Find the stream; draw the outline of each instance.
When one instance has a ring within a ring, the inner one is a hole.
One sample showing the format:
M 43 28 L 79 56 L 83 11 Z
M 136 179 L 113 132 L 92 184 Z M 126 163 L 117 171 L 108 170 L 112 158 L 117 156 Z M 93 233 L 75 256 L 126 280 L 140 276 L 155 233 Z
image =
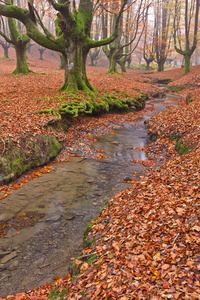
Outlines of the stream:
M 20 189 L 11 191 L 10 196 L 0 200 L 0 222 L 4 219 L 11 219 L 16 216 L 34 214 L 36 219 L 34 226 L 25 228 L 18 231 L 14 228 L 10 228 L 7 233 L 7 237 L 0 238 L 0 297 L 30 290 L 44 284 L 55 282 L 54 276 L 64 277 L 71 271 L 72 257 L 77 257 L 81 252 L 83 245 L 83 233 L 89 221 L 96 217 L 103 206 L 114 196 L 119 192 L 134 185 L 123 181 L 126 177 L 133 178 L 133 172 L 138 172 L 134 179 L 139 179 L 145 169 L 140 163 L 130 163 L 131 159 L 146 160 L 145 152 L 141 150 L 134 150 L 133 147 L 141 147 L 146 145 L 149 141 L 147 130 L 143 123 L 154 114 L 167 109 L 165 104 L 174 106 L 178 105 L 177 96 L 168 95 L 163 98 L 150 100 L 155 106 L 155 110 L 141 118 L 137 122 L 124 124 L 124 128 L 114 129 L 116 135 L 108 134 L 96 137 L 97 141 L 92 145 L 97 149 L 102 149 L 107 158 L 102 160 L 90 159 L 73 156 L 68 162 L 52 163 L 52 171 L 23 185 Z

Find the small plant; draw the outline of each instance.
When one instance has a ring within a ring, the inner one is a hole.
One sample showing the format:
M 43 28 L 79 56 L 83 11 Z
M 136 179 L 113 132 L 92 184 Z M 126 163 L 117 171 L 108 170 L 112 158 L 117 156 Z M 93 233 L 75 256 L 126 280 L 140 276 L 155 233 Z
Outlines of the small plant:
M 64 289 L 60 292 L 57 291 L 57 288 L 54 288 L 50 293 L 48 297 L 48 300 L 64 300 L 67 295 L 69 294 L 68 289 L 69 288 L 62 288 Z
M 90 247 L 95 243 L 96 239 L 94 238 L 89 239 L 88 236 L 89 233 L 92 229 L 92 224 L 90 221 L 86 227 L 85 232 L 84 230 L 84 235 L 83 240 L 84 248 Z
M 155 83 L 163 84 L 167 84 L 171 82 L 172 80 L 169 78 L 156 78 L 152 81 Z
M 44 99 L 40 98 L 32 101 L 37 102 L 44 101 Z
M 188 143 L 183 143 L 182 139 L 179 139 L 176 144 L 175 149 L 178 153 L 180 155 L 184 155 L 190 153 L 190 147 Z
M 10 102 L 12 101 L 8 99 L 4 99 L 4 100 L 1 101 L 3 102 Z
M 146 70 L 146 64 L 139 64 L 137 65 L 131 65 L 130 68 L 133 69 L 139 69 Z
M 8 91 L 8 93 L 16 93 L 18 91 L 13 90 L 12 91 Z
M 168 86 L 170 87 L 166 87 L 164 90 L 167 92 L 178 92 L 186 88 L 183 86 Z

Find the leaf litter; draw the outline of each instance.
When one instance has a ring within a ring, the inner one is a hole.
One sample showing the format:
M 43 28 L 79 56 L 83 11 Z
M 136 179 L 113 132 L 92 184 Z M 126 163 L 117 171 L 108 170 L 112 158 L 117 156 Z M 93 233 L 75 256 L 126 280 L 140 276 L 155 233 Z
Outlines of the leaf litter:
M 187 106 L 168 110 L 153 117 L 148 124 L 150 132 L 159 136 L 156 142 L 150 144 L 145 149 L 149 159 L 155 162 L 159 159 L 163 161 L 160 168 L 153 168 L 129 189 L 122 192 L 115 196 L 92 223 L 92 230 L 88 236 L 95 237 L 96 241 L 93 245 L 83 250 L 82 257 L 86 256 L 90 253 L 95 253 L 96 261 L 91 264 L 81 260 L 77 260 L 76 264 L 80 269 L 80 273 L 74 279 L 69 275 L 61 279 L 56 277 L 54 285 L 47 284 L 30 291 L 0 299 L 47 299 L 51 290 L 56 287 L 57 292 L 67 289 L 64 299 L 147 299 L 151 300 L 168 299 L 199 299 L 200 293 L 200 178 L 199 169 L 200 165 L 199 112 L 199 89 L 195 89 L 194 94 L 194 102 Z M 183 141 L 191 147 L 190 153 L 179 155 L 176 150 L 176 142 L 170 139 L 170 132 L 182 137 Z M 77 130 L 71 129 L 71 140 Z M 84 119 L 83 126 L 92 125 Z

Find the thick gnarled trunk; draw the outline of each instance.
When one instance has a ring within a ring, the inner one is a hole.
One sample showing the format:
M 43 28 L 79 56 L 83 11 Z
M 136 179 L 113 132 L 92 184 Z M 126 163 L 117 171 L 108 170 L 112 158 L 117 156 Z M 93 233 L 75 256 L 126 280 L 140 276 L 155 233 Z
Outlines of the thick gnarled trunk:
M 70 41 L 70 45 L 66 50 L 66 54 L 62 56 L 65 62 L 65 82 L 63 86 L 62 85 L 61 90 L 67 90 L 76 91 L 80 90 L 87 91 L 93 90 L 93 89 L 87 78 L 86 71 L 86 61 L 87 55 L 89 51 L 84 42 L 85 41 Z
M 27 43 L 21 43 L 14 45 L 16 54 L 16 68 L 13 73 L 14 74 L 21 74 L 19 73 L 25 74 L 29 74 L 27 73 L 31 72 L 28 66 L 26 58 L 26 47 Z
M 164 66 L 165 60 L 159 60 L 161 61 L 157 61 L 158 67 L 158 72 L 164 71 Z

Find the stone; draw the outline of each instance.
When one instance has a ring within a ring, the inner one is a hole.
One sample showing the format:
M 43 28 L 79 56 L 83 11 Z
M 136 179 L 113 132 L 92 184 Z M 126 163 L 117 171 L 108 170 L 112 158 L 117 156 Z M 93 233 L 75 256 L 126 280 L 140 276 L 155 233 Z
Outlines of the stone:
M 18 266 L 19 265 L 19 261 L 15 261 L 9 265 L 8 269 L 11 271 L 15 270 Z
M 4 256 L 1 260 L 1 264 L 5 264 L 9 261 L 16 257 L 18 255 L 16 251 L 11 252 L 9 255 Z
M 17 233 L 17 231 L 13 228 L 12 228 L 8 231 L 7 236 L 7 238 L 10 238 L 16 235 Z
M 75 215 L 69 215 L 64 218 L 67 220 L 71 220 L 75 218 Z
M 132 181 L 132 179 L 131 178 L 127 176 L 128 177 L 126 177 L 122 180 L 125 182 Z
M 41 265 L 44 261 L 44 257 L 39 258 L 38 260 L 34 261 L 34 265 Z
M 61 216 L 61 214 L 59 213 L 56 213 L 48 215 L 45 219 L 46 222 L 56 222 L 60 220 Z
M 0 272 L 6 270 L 7 268 L 5 264 L 0 264 Z
M 0 258 L 1 258 L 9 254 L 10 254 L 11 251 L 5 251 L 1 252 L 0 250 Z

